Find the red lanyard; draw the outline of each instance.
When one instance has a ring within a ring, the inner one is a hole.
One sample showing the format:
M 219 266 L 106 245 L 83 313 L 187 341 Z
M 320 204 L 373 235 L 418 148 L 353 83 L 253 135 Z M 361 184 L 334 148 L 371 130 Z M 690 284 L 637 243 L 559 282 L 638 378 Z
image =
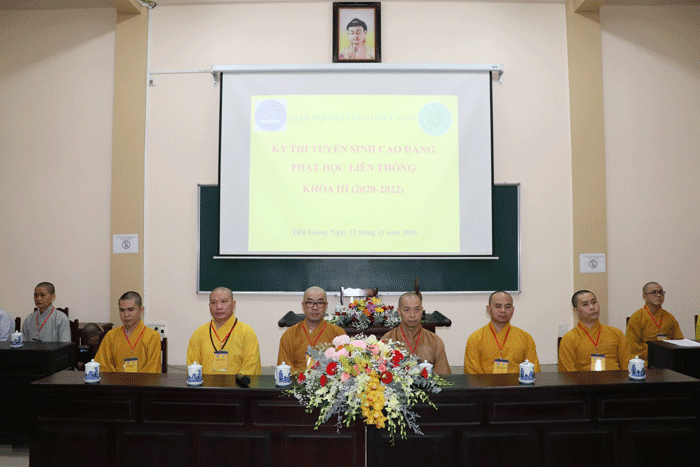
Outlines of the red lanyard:
M 123 329 L 125 337 L 129 346 L 132 351 L 132 353 L 134 349 L 140 340 L 145 331 L 145 325 L 140 334 L 133 346 L 130 343 L 130 341 L 128 336 L 126 333 L 126 328 L 124 327 Z
M 599 330 L 598 335 L 596 341 L 594 341 L 586 330 L 581 324 L 582 323 L 578 323 L 579 327 L 583 330 L 594 345 L 597 352 L 598 342 L 599 344 L 600 335 L 602 330 L 602 326 L 601 324 Z
M 36 323 L 39 327 L 37 331 L 37 336 L 55 309 L 53 306 L 51 311 L 41 325 L 42 326 L 39 326 L 38 317 L 39 319 L 40 311 L 36 316 Z
M 225 336 L 224 340 L 220 339 L 213 324 L 213 319 L 210 323 L 210 339 L 215 352 L 217 351 L 212 339 L 211 335 L 212 329 L 221 345 L 222 343 L 221 349 L 218 351 L 223 351 L 224 348 L 228 341 L 229 337 L 233 331 L 237 323 L 237 317 L 231 329 L 227 335 Z
M 312 346 L 310 347 L 315 347 L 327 325 L 327 324 L 325 321 L 323 327 L 319 333 L 315 341 L 312 343 L 308 332 L 304 324 L 302 324 L 302 328 L 304 331 L 306 335 L 308 343 Z
M 405 333 L 404 332 L 403 327 L 400 327 L 401 331 L 405 341 L 410 351 L 414 354 L 416 354 L 416 350 L 418 346 L 422 332 L 422 327 L 419 331 L 417 340 L 415 348 L 412 347 Z
M 504 347 L 508 337 L 511 327 L 509 326 L 507 331 L 502 346 L 498 341 L 495 331 L 490 322 L 489 326 L 495 340 L 499 348 L 500 352 L 501 355 L 503 351 L 503 347 Z
M 649 310 L 646 304 L 645 305 L 644 307 L 650 317 L 657 327 L 657 328 L 661 329 L 661 325 L 663 321 L 663 314 L 661 314 L 661 317 L 659 323 L 657 323 L 652 314 Z

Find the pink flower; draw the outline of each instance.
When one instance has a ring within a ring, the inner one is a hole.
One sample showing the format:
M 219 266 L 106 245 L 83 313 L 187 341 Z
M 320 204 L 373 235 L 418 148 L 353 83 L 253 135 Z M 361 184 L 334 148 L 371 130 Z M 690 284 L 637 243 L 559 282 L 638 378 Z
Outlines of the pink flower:
M 348 381 L 351 378 L 349 374 L 345 372 L 344 371 L 341 375 L 341 381 L 344 382 Z
M 349 336 L 345 335 L 342 335 L 335 337 L 332 342 L 333 346 L 338 346 L 345 345 L 350 343 L 350 339 Z
M 337 355 L 338 357 L 343 356 L 347 357 L 349 356 L 349 352 L 344 348 L 340 349 L 342 350 L 337 351 Z
M 335 349 L 336 348 L 330 347 L 324 352 L 324 354 L 328 359 L 332 359 L 337 357 L 337 353 Z
M 355 341 L 351 341 L 350 344 L 351 345 L 358 348 L 362 350 L 366 350 L 367 346 L 366 342 L 362 340 L 353 340 Z
M 380 373 L 384 373 L 386 370 L 387 369 L 385 364 L 379 364 L 378 369 L 378 370 Z
M 370 350 L 371 355 L 375 356 L 379 353 L 379 349 L 378 345 L 374 344 L 368 346 L 369 352 Z

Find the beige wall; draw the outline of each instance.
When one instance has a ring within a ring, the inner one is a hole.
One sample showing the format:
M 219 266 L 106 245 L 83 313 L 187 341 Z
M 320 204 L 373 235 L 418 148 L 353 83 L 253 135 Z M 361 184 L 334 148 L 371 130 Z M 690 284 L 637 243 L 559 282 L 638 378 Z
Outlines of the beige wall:
M 108 320 L 109 299 L 110 211 L 110 187 L 113 89 L 116 11 L 112 8 L 83 10 L 33 11 L 0 11 L 0 305 L 13 315 L 25 317 L 33 308 L 33 288 L 40 281 L 52 281 L 57 289 L 56 304 L 69 307 L 71 317 L 101 321 Z
M 664 307 L 675 315 L 685 336 L 694 338 L 693 315 L 698 314 L 697 286 L 700 275 L 700 185 L 697 179 L 700 167 L 700 5 L 654 7 L 602 7 L 601 18 L 604 82 L 605 130 L 609 257 L 610 325 L 624 327 L 626 317 L 643 305 L 641 286 L 648 281 L 659 281 L 668 292 Z
M 565 9 L 564 4 L 506 4 L 438 2 L 391 2 L 382 4 L 384 63 L 504 63 L 504 86 L 494 86 L 495 182 L 521 182 L 522 260 L 522 295 L 515 298 L 517 311 L 513 322 L 534 334 L 542 362 L 555 362 L 556 322 L 571 326 L 571 313 L 567 303 L 572 289 L 571 176 Z M 197 210 L 197 184 L 217 184 L 218 92 L 209 73 L 196 71 L 210 69 L 212 65 L 263 63 L 329 63 L 331 55 L 332 3 L 305 3 L 186 6 L 160 6 L 151 12 L 150 70 L 157 85 L 149 88 L 146 186 L 147 208 L 145 224 L 146 300 L 150 319 L 167 323 L 172 363 L 184 363 L 187 341 L 195 327 L 209 319 L 206 296 L 196 296 Z M 300 295 L 237 294 L 237 317 L 253 326 L 261 343 L 262 365 L 275 365 L 279 338 L 283 331 L 275 323 L 288 310 L 300 311 Z M 485 295 L 430 295 L 424 302 L 429 312 L 438 309 L 453 320 L 452 328 L 440 330 L 452 365 L 462 365 L 467 335 L 486 324 Z M 406 40 L 417 37 L 415 18 L 421 18 L 419 43 Z M 337 297 L 331 297 L 331 307 L 337 303 Z
M 0 194 L 0 304 L 15 316 L 31 309 L 31 288 L 40 280 L 53 279 L 59 288 L 57 303 L 71 306 L 76 317 L 97 321 L 107 319 L 110 306 L 110 195 L 116 16 L 111 9 L 40 12 L 0 12 Z M 452 62 L 505 64 L 504 85 L 494 87 L 495 182 L 521 182 L 522 295 L 517 296 L 514 323 L 534 334 L 542 363 L 555 363 L 556 324 L 573 324 L 568 301 L 573 288 L 575 264 L 573 205 L 582 201 L 572 195 L 572 144 L 566 11 L 563 4 L 389 2 L 383 3 L 383 62 L 390 63 Z M 669 291 L 667 303 L 689 335 L 687 320 L 696 313 L 690 293 L 698 276 L 697 243 L 698 189 L 692 177 L 698 170 L 698 76 L 698 7 L 604 8 L 601 13 L 606 179 L 591 185 L 590 191 L 607 195 L 609 322 L 622 328 L 625 316 L 641 304 L 639 286 L 651 277 L 661 281 Z M 145 162 L 144 279 L 148 320 L 167 322 L 173 364 L 184 364 L 186 343 L 193 329 L 208 319 L 206 297 L 196 295 L 197 184 L 217 183 L 218 91 L 208 73 L 153 74 L 156 86 L 148 88 L 148 129 Z M 331 2 L 179 6 L 161 5 L 151 12 L 150 71 L 207 70 L 214 64 L 259 63 L 330 63 Z M 440 330 L 452 365 L 461 365 L 467 334 L 486 323 L 484 295 L 439 295 L 426 297 L 426 309 L 445 312 L 453 321 L 453 327 Z M 299 295 L 238 294 L 238 316 L 253 326 L 261 341 L 263 365 L 274 365 L 280 330 L 275 323 L 286 310 L 299 310 Z M 406 38 L 415 38 L 415 18 L 421 18 L 421 43 L 412 45 Z M 649 166 L 658 166 L 654 188 L 641 182 L 650 178 Z M 662 229 L 648 228 L 649 211 L 655 212 Z

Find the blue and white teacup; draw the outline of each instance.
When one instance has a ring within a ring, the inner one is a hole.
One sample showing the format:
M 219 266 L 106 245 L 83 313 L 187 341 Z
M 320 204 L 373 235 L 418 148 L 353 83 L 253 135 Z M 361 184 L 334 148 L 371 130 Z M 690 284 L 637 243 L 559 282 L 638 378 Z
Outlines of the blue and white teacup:
M 202 366 L 196 362 L 191 363 L 193 364 L 187 366 L 188 375 L 187 376 L 187 381 L 188 385 L 195 386 L 201 385 L 203 381 L 202 374 Z
M 646 377 L 645 366 L 645 362 L 637 356 L 634 358 L 629 360 L 628 369 L 629 377 L 633 379 L 643 379 Z
M 84 379 L 86 383 L 95 383 L 101 381 L 100 368 L 100 363 L 92 359 L 91 361 L 85 364 L 85 377 Z
M 23 334 L 20 332 L 15 332 L 11 334 L 10 343 L 11 347 L 22 347 L 23 345 Z
M 275 370 L 275 381 L 276 385 L 281 386 L 286 386 L 292 383 L 291 376 L 291 367 L 284 362 L 282 364 L 277 366 Z
M 528 384 L 534 383 L 535 378 L 534 371 L 534 364 L 526 359 L 526 360 L 519 365 L 519 380 L 521 383 Z

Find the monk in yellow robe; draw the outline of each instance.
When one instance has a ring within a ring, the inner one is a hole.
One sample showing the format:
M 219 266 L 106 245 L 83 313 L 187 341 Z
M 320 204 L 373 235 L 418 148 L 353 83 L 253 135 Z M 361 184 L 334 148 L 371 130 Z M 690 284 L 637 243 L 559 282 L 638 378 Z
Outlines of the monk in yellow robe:
M 598 319 L 600 314 L 600 306 L 595 295 L 591 291 L 582 290 L 575 293 L 572 298 L 572 305 L 579 318 L 579 322 L 576 327 L 563 336 L 559 348 L 559 372 L 584 371 L 597 371 L 626 369 L 630 358 L 629 346 L 626 338 L 619 329 L 601 324 Z
M 464 368 L 464 374 L 519 373 L 519 365 L 526 360 L 534 364 L 534 372 L 540 372 L 541 368 L 537 355 L 534 341 L 530 334 L 509 324 L 514 312 L 513 300 L 511 295 L 504 291 L 498 291 L 491 294 L 486 310 L 491 318 L 491 322 L 482 328 L 476 331 L 468 338 L 465 351 Z
M 218 287 L 209 294 L 209 307 L 212 320 L 196 329 L 189 342 L 187 353 L 187 364 L 198 363 L 202 365 L 202 374 L 257 375 L 261 374 L 260 352 L 256 334 L 250 326 L 240 321 L 234 316 L 234 312 L 236 303 L 230 289 L 223 287 Z
M 289 365 L 294 373 L 305 370 L 309 362 L 309 358 L 306 353 L 309 347 L 318 348 L 324 344 L 330 344 L 335 337 L 345 334 L 344 330 L 338 326 L 324 320 L 328 304 L 326 291 L 319 287 L 310 287 L 305 291 L 302 302 L 305 319 L 286 330 L 280 340 L 277 365 L 284 363 Z
M 638 356 L 644 360 L 648 360 L 648 341 L 675 339 L 683 339 L 683 335 L 675 318 L 668 312 L 662 308 L 666 293 L 657 282 L 648 282 L 643 288 L 644 307 L 636 311 L 629 320 L 626 331 L 626 337 L 629 343 L 631 355 Z
M 102 372 L 130 372 L 161 373 L 161 342 L 158 332 L 145 326 L 142 320 L 144 310 L 141 297 L 137 292 L 130 291 L 121 296 L 118 302 L 120 318 L 123 324 L 119 327 L 108 332 L 103 339 L 94 360 L 100 363 Z

